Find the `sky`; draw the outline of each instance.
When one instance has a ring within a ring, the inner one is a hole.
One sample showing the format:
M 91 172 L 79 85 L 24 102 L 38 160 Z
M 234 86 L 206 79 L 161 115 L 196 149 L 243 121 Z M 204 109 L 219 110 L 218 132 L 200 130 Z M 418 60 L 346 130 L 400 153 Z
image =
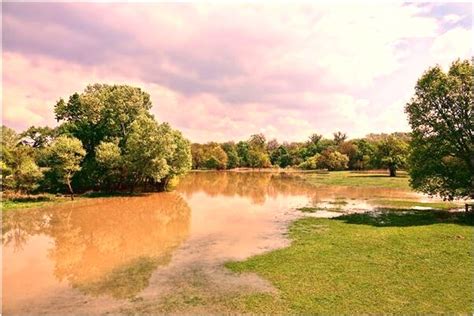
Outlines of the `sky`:
M 471 58 L 473 38 L 472 24 L 473 8 L 471 3 L 356 3 L 318 4 L 307 2 L 164 3 L 11 3 L 2 6 L 3 123 L 19 131 L 31 126 L 56 125 L 53 108 L 59 98 L 67 99 L 72 93 L 83 91 L 86 86 L 94 83 L 127 84 L 139 87 L 150 93 L 153 105 L 152 112 L 159 122 L 168 122 L 194 142 L 238 140 L 247 139 L 251 134 L 264 133 L 268 139 L 303 141 L 313 132 L 328 136 L 337 131 L 346 132 L 350 138 L 361 137 L 369 133 L 410 131 L 403 108 L 413 94 L 416 81 L 428 67 L 438 64 L 446 69 L 456 58 Z

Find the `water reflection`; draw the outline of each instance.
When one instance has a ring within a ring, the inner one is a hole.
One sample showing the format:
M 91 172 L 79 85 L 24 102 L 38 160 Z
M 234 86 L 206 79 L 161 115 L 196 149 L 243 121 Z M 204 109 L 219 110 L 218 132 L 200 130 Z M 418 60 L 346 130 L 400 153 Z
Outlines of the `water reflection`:
M 266 199 L 275 197 L 281 195 L 285 196 L 306 195 L 315 203 L 329 199 L 341 197 L 349 199 L 357 199 L 362 200 L 382 197 L 391 198 L 397 198 L 412 197 L 416 196 L 412 192 L 395 189 L 385 188 L 363 187 L 323 186 L 316 187 L 308 182 L 304 179 L 305 173 L 251 172 L 194 172 L 185 177 L 176 190 L 190 196 L 198 192 L 203 192 L 210 196 L 225 196 L 229 197 L 238 196 L 250 198 L 254 204 L 264 204 Z
M 187 236 L 189 231 L 190 209 L 182 197 L 173 193 L 165 193 L 138 197 L 134 197 L 92 200 L 85 203 L 70 204 L 42 209 L 14 211 L 3 214 L 3 245 L 14 250 L 11 256 L 4 258 L 8 265 L 15 265 L 15 259 L 21 260 L 21 256 L 16 257 L 15 253 L 19 252 L 33 235 L 46 235 L 52 240 L 52 246 L 48 251 L 48 257 L 54 264 L 54 275 L 58 281 L 66 280 L 70 285 L 84 293 L 95 295 L 108 294 L 116 298 L 124 298 L 134 296 L 147 286 L 149 278 L 158 265 L 167 263 L 170 259 L 172 252 Z M 16 280 L 12 279 L 9 274 L 5 272 L 4 277 L 5 296 L 7 303 L 15 298 L 8 294 L 15 285 Z M 33 275 L 31 285 L 35 286 Z

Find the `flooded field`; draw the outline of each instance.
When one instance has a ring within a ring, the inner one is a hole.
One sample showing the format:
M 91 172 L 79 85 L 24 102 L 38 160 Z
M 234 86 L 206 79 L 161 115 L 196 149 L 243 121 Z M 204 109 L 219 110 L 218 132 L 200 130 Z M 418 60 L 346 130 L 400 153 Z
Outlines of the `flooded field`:
M 393 189 L 331 187 L 327 186 L 315 187 L 305 182 L 302 174 L 215 172 L 190 173 L 180 184 L 175 192 L 150 194 L 142 196 L 86 199 L 38 209 L 29 209 L 4 212 L 2 224 L 3 232 L 3 310 L 5 315 L 44 314 L 66 315 L 79 314 L 133 313 L 136 307 L 185 292 L 189 287 L 221 293 L 258 292 L 273 292 L 272 286 L 255 275 L 235 275 L 221 265 L 227 261 L 240 259 L 286 245 L 285 230 L 291 220 L 304 215 L 298 208 L 320 205 L 322 209 L 310 215 L 326 217 L 333 216 L 330 205 L 338 205 L 338 212 L 356 212 L 371 209 L 370 198 L 399 198 L 420 199 L 415 193 Z

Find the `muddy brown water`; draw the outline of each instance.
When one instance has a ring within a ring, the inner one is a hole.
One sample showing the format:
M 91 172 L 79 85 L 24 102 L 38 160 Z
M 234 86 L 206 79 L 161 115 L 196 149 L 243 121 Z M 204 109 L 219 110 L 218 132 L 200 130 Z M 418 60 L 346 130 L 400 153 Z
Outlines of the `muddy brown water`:
M 125 308 L 133 311 L 134 304 L 157 300 L 161 297 L 183 290 L 202 279 L 206 280 L 207 291 L 229 292 L 248 291 L 274 291 L 271 285 L 256 275 L 235 275 L 221 265 L 228 260 L 242 260 L 252 255 L 288 245 L 285 235 L 287 223 L 302 215 L 296 208 L 345 198 L 348 203 L 343 208 L 354 211 L 370 208 L 366 200 L 370 198 L 415 198 L 413 193 L 396 189 L 352 188 L 327 186 L 315 188 L 303 180 L 304 174 L 221 172 L 197 172 L 186 175 L 175 192 L 150 194 L 143 196 L 87 199 L 41 208 L 4 212 L 2 220 L 3 264 L 3 314 L 8 315 L 76 315 L 117 313 Z M 333 212 L 321 211 L 319 215 L 330 217 Z

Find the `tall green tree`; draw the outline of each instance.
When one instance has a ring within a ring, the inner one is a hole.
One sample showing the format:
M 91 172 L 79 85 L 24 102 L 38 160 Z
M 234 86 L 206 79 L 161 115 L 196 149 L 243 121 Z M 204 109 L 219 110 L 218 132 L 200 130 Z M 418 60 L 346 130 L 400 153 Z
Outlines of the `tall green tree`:
M 456 60 L 446 74 L 438 65 L 429 69 L 419 79 L 415 88 L 415 94 L 405 108 L 412 130 L 412 151 L 410 157 L 410 168 L 411 184 L 414 189 L 433 195 L 439 195 L 447 199 L 453 199 L 459 197 L 469 197 L 474 198 L 474 104 L 474 71 L 473 62 L 468 60 Z
M 377 145 L 376 155 L 379 162 L 379 166 L 383 167 L 388 169 L 390 177 L 396 177 L 398 169 L 406 167 L 409 150 L 409 144 L 402 139 L 393 135 L 391 135 L 381 140 Z
M 81 169 L 80 164 L 86 154 L 81 141 L 76 138 L 65 136 L 60 136 L 56 138 L 48 149 L 48 159 L 50 170 L 58 177 L 59 181 L 66 185 L 70 194 L 72 201 L 74 198 L 74 191 L 72 185 L 72 179 L 75 173 Z
M 231 169 L 239 167 L 239 157 L 237 152 L 237 148 L 234 142 L 226 142 L 221 145 L 222 148 L 226 153 L 228 159 L 227 162 L 227 169 Z

